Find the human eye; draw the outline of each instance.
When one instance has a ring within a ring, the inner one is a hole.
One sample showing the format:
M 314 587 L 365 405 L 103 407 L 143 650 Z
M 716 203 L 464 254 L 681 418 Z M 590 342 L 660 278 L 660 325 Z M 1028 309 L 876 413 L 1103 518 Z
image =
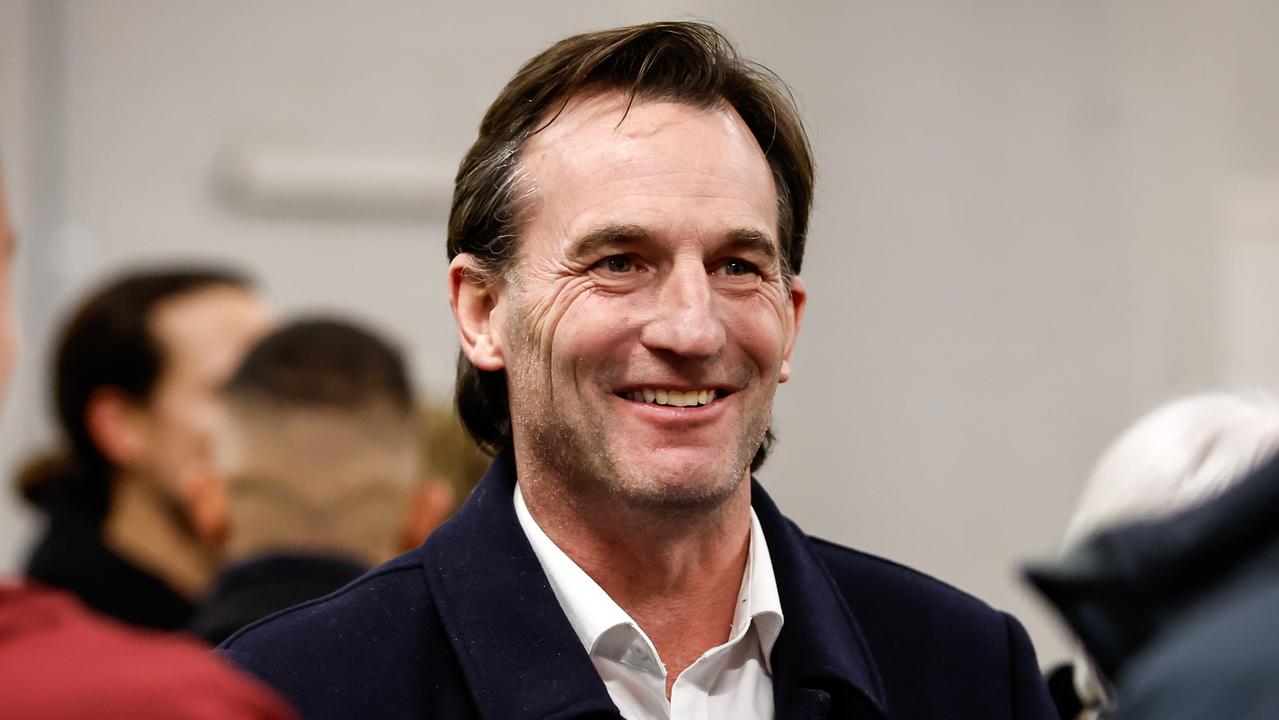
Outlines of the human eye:
M 716 274 L 728 277 L 740 278 L 751 276 L 761 276 L 762 274 L 760 269 L 756 264 L 740 258 L 729 258 L 720 262 L 716 267 L 712 269 L 712 274 Z
M 598 262 L 596 266 L 612 274 L 625 274 L 633 272 L 637 269 L 634 261 L 628 254 L 617 254 L 606 257 Z

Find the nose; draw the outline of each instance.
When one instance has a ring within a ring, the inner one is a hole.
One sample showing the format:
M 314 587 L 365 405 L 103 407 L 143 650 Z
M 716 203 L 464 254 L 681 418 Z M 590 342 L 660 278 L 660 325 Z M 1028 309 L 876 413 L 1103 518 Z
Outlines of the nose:
M 659 285 L 653 314 L 642 330 L 641 341 L 649 350 L 670 352 L 684 357 L 700 359 L 712 357 L 720 352 L 725 341 L 724 326 L 716 312 L 714 295 L 707 272 L 699 259 L 674 268 Z

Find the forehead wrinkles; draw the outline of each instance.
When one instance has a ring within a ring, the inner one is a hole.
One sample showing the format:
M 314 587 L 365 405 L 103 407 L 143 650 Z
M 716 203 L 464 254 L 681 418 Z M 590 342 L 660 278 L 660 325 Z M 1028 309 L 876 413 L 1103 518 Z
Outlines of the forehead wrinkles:
M 610 202 L 609 193 L 626 193 L 632 187 L 641 196 L 664 188 L 679 198 L 713 198 L 728 188 L 725 200 L 744 201 L 765 224 L 770 236 L 777 237 L 780 219 L 776 184 L 771 167 L 750 130 L 732 108 L 722 104 L 704 107 L 664 99 L 640 100 L 628 109 L 625 96 L 617 93 L 572 101 L 552 123 L 528 140 L 519 160 L 527 183 L 539 186 L 535 193 L 530 186 L 525 191 L 536 196 L 541 211 L 526 213 L 521 235 L 535 226 L 539 234 L 567 232 L 570 228 L 553 226 L 573 223 L 576 216 L 586 212 L 593 199 Z M 669 186 L 654 185 L 654 177 L 669 176 Z

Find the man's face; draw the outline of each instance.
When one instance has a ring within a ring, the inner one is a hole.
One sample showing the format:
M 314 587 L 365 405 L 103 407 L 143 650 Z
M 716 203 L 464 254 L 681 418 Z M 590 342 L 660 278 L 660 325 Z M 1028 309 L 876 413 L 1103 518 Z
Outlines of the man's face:
M 12 367 L 14 354 L 14 342 L 10 303 L 11 288 L 10 283 L 11 268 L 16 250 L 16 234 L 10 222 L 8 213 L 3 175 L 0 173 L 0 400 L 2 400 Z
M 732 109 L 701 109 L 674 102 L 637 101 L 628 108 L 625 95 L 611 93 L 574 100 L 548 128 L 532 138 L 520 159 L 533 194 L 513 276 L 501 290 L 493 313 L 508 379 L 517 455 L 528 453 L 580 492 L 605 492 L 635 507 L 714 507 L 739 490 L 769 423 L 777 383 L 785 381 L 805 295 L 798 279 L 789 293 L 779 263 L 777 196 L 767 162 L 748 128 Z
M 159 304 L 148 323 L 163 352 L 163 369 L 142 412 L 143 454 L 138 458 L 137 467 L 171 497 L 180 498 L 191 480 L 201 478 L 212 466 L 212 441 L 223 414 L 220 390 L 254 342 L 270 329 L 274 316 L 262 300 L 246 290 L 224 286 L 197 290 Z

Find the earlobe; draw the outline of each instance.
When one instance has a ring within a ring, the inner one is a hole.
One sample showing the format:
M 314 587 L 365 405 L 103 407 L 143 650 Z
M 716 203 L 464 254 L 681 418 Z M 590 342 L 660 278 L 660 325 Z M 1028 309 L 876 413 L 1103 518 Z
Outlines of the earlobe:
M 229 502 L 225 479 L 210 469 L 196 474 L 184 488 L 185 499 L 191 520 L 197 535 L 203 545 L 213 553 L 218 554 L 224 551 L 230 530 L 228 506 Z
M 410 550 L 419 545 L 452 514 L 457 504 L 456 494 L 452 487 L 445 479 L 438 477 L 431 477 L 421 482 L 413 493 L 408 504 L 406 521 L 401 534 L 399 552 Z
M 85 424 L 91 439 L 102 454 L 112 465 L 128 466 L 134 463 L 141 453 L 145 442 L 141 411 L 136 401 L 117 388 L 104 386 L 91 393 L 85 407 Z
M 787 303 L 788 307 L 788 323 L 782 364 L 779 373 L 779 382 L 785 382 L 789 380 L 791 373 L 791 357 L 798 334 L 805 308 L 807 296 L 806 287 L 802 279 L 797 275 L 791 278 L 790 293 Z
M 461 347 L 464 354 L 479 370 L 496 371 L 504 369 L 505 365 L 500 336 L 500 318 L 498 311 L 501 298 L 500 289 L 491 276 L 480 268 L 474 256 L 463 253 L 456 256 L 450 264 L 449 273 L 450 301 L 458 328 Z

